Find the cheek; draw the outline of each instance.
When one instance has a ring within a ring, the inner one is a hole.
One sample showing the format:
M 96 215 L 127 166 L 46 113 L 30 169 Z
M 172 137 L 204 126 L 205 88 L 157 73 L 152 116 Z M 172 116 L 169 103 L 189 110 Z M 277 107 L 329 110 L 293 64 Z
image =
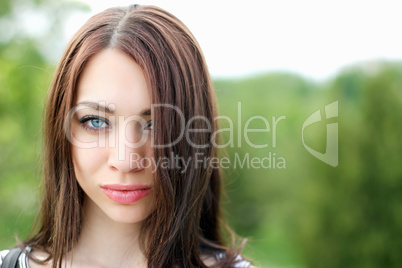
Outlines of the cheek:
M 150 138 L 149 138 L 145 145 L 145 157 L 152 158 L 154 157 L 154 148 L 152 146 Z
M 93 148 L 89 149 L 85 148 L 78 148 L 73 145 L 72 154 L 72 158 L 77 179 L 80 180 L 85 180 L 99 172 L 106 167 L 108 156 L 107 149 L 103 148 Z

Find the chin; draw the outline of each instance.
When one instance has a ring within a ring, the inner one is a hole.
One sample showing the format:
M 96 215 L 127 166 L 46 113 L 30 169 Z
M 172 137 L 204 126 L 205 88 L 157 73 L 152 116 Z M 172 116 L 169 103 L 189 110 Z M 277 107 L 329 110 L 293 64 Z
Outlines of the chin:
M 105 223 L 109 222 L 129 224 L 142 223 L 155 209 L 155 203 L 152 198 L 146 198 L 138 202 L 133 203 L 129 204 L 123 204 L 115 203 L 106 199 L 102 198 L 95 201 L 86 195 L 86 199 L 84 207 L 84 212 L 87 216 L 87 218 L 90 222 L 98 224 L 99 223 Z
M 117 223 L 132 224 L 138 223 L 142 223 L 151 213 L 152 211 L 141 209 L 136 209 L 125 207 L 118 207 L 120 208 L 116 208 L 111 211 L 104 211 L 107 216 L 113 221 Z M 122 205 L 117 205 L 120 206 Z

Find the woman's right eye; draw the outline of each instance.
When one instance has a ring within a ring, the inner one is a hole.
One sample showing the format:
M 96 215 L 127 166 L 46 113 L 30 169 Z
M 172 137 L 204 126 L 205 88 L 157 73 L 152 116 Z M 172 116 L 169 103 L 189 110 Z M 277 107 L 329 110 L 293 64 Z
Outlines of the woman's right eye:
M 111 128 L 110 122 L 106 119 L 98 116 L 94 116 L 90 115 L 92 116 L 85 116 L 79 120 L 81 126 L 89 132 L 98 133 L 102 132 Z

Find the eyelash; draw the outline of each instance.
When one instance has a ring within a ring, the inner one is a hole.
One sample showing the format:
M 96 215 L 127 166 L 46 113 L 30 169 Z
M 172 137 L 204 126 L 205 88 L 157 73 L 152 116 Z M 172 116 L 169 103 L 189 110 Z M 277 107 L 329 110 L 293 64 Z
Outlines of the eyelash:
M 80 126 L 84 128 L 86 130 L 93 133 L 99 133 L 103 131 L 103 130 L 110 129 L 111 127 L 110 121 L 106 119 L 98 116 L 90 115 L 92 116 L 85 116 L 79 120 Z M 87 122 L 91 122 L 91 120 L 98 120 L 101 122 L 103 122 L 102 125 L 105 123 L 109 126 L 106 127 L 92 127 L 87 124 Z M 150 131 L 153 131 L 152 120 L 149 120 L 146 125 L 147 127 L 148 128 L 149 128 L 149 124 L 151 124 Z

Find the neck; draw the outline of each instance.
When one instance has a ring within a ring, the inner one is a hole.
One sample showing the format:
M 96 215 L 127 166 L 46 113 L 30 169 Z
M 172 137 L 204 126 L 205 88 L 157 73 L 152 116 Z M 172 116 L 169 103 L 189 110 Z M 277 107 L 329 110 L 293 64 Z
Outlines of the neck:
M 146 258 L 140 247 L 139 235 L 141 231 L 141 223 L 122 223 L 116 222 L 111 219 L 94 203 L 90 199 L 86 197 L 84 203 L 82 217 L 82 227 L 78 243 L 74 248 L 71 255 L 67 256 L 66 261 L 77 265 L 84 267 L 137 267 L 147 267 Z

